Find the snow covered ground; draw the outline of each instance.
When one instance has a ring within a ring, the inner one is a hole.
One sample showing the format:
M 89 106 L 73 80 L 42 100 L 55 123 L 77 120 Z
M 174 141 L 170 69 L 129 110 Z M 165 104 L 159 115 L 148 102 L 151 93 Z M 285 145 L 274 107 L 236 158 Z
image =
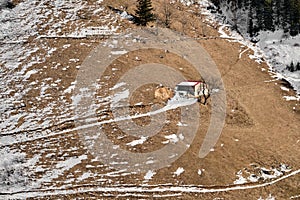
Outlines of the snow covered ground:
M 54 53 L 66 51 L 74 45 L 71 41 L 63 46 L 54 47 L 57 41 L 48 41 L 47 37 L 84 38 L 90 35 L 113 34 L 119 29 L 116 24 L 117 18 L 104 11 L 100 1 L 95 1 L 93 4 L 77 0 L 67 1 L 62 0 L 46 1 L 27 0 L 19 2 L 14 9 L 5 8 L 0 10 L 0 114 L 0 149 L 2 158 L 0 162 L 0 191 L 13 192 L 40 187 L 44 182 L 49 182 L 79 163 L 86 159 L 86 155 L 73 156 L 66 152 L 63 160 L 56 161 L 52 157 L 57 155 L 54 139 L 48 134 L 61 128 L 57 126 L 64 126 L 73 120 L 73 106 L 68 97 L 74 88 L 74 83 L 57 77 L 59 71 L 67 72 L 81 67 L 76 63 L 83 60 L 78 59 L 76 54 L 64 63 L 63 61 L 49 62 Z M 103 19 L 99 26 L 89 25 L 84 20 L 83 13 L 90 13 L 102 15 Z M 54 166 L 41 164 L 43 155 L 55 162 Z M 43 138 L 44 142 L 32 146 L 25 141 L 35 141 Z M 37 179 L 32 179 L 38 174 L 45 174 Z M 81 46 L 90 46 L 92 44 L 80 43 Z M 69 152 L 77 151 L 77 148 L 70 148 Z M 56 73 L 50 73 L 53 69 Z M 28 147 L 32 151 L 26 151 Z M 49 152 L 45 154 L 47 147 Z
M 262 31 L 258 34 L 257 38 L 258 42 L 255 44 L 250 41 L 247 37 L 245 33 L 245 37 L 244 37 L 235 31 L 231 29 L 231 25 L 224 22 L 227 20 L 229 24 L 233 17 L 225 6 L 222 10 L 225 16 L 218 14 L 212 13 L 206 8 L 212 5 L 209 1 L 205 0 L 200 0 L 199 3 L 202 10 L 202 14 L 206 15 L 206 20 L 211 23 L 215 24 L 216 23 L 220 25 L 219 32 L 221 37 L 230 39 L 230 41 L 234 42 L 238 42 L 247 47 L 246 51 L 250 49 L 255 53 L 249 57 L 259 62 L 265 59 L 269 66 L 269 70 L 272 76 L 277 79 L 284 79 L 289 82 L 297 93 L 297 97 L 291 98 L 285 98 L 288 99 L 300 100 L 300 71 L 290 72 L 285 67 L 293 62 L 295 64 L 300 61 L 300 44 L 300 35 L 292 37 L 287 35 L 283 33 L 283 30 L 276 30 L 275 32 L 267 31 Z M 243 21 L 247 20 L 245 16 L 246 16 L 247 12 L 243 10 L 240 14 L 239 20 L 241 21 L 239 26 L 243 26 Z M 247 30 L 240 29 L 243 33 Z M 240 55 L 244 53 L 242 51 Z
M 278 30 L 274 32 L 260 32 L 258 38 L 259 40 L 258 45 L 263 52 L 265 57 L 274 71 L 278 73 L 278 78 L 283 78 L 290 82 L 291 84 L 297 92 L 298 95 L 300 95 L 300 71 L 291 72 L 286 69 L 286 66 L 291 64 L 293 62 L 295 66 L 297 62 L 300 62 L 300 35 L 295 36 L 293 37 L 284 35 L 283 30 Z

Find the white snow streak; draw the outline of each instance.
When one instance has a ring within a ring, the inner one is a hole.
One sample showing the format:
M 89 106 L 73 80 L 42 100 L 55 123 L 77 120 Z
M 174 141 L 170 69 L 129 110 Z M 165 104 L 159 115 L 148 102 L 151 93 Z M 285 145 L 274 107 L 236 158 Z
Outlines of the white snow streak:
M 75 194 L 89 192 L 107 192 L 130 193 L 135 193 L 131 195 L 134 196 L 140 193 L 155 193 L 164 192 L 171 193 L 175 192 L 180 193 L 214 193 L 234 191 L 243 190 L 248 190 L 253 189 L 270 186 L 300 173 L 300 169 L 295 171 L 294 171 L 289 174 L 272 181 L 259 184 L 229 186 L 225 188 L 217 188 L 217 186 L 214 188 L 206 188 L 199 186 L 192 185 L 182 186 L 170 186 L 148 185 L 144 185 L 139 187 L 137 186 L 129 186 L 107 187 L 83 188 L 79 190 L 75 190 L 69 189 L 59 190 L 58 187 L 56 191 L 53 187 L 53 191 L 45 191 L 41 190 L 40 192 L 27 192 L 15 194 L 10 194 L 2 197 L 17 198 L 42 197 L 49 195 L 71 194 Z

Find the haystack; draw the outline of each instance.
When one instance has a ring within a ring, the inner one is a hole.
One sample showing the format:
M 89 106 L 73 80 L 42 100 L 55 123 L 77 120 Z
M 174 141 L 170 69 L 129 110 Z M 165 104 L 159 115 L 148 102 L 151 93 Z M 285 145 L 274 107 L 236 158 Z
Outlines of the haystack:
M 155 94 L 154 95 L 156 100 L 158 100 L 160 102 L 166 102 L 174 96 L 174 91 L 171 89 L 167 87 L 159 87 L 161 88 L 157 88 L 155 91 Z

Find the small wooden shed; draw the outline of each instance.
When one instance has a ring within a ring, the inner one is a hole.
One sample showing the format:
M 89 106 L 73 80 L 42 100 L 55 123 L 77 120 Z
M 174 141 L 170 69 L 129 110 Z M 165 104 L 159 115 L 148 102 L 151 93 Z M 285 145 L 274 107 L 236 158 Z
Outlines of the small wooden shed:
M 180 96 L 191 97 L 197 98 L 200 96 L 204 95 L 209 92 L 208 91 L 207 85 L 203 82 L 197 81 L 184 81 L 176 85 L 176 91 Z

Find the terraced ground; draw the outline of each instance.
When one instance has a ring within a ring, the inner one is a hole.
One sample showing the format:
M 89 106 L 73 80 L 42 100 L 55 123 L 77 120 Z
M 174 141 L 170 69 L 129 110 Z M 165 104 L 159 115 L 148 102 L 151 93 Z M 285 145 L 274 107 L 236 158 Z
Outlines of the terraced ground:
M 42 1 L 18 1 L 15 9 L 10 11 L 1 11 L 1 31 L 0 89 L 1 93 L 0 104 L 0 151 L 3 159 L 0 163 L 0 199 L 28 198 L 33 199 L 80 199 L 119 198 L 216 199 L 300 199 L 300 182 L 299 149 L 300 141 L 299 128 L 300 110 L 299 101 L 286 101 L 282 96 L 295 94 L 283 81 L 274 79 L 266 63 L 249 58 L 253 52 L 234 40 L 220 37 L 220 31 L 230 32 L 217 24 L 207 20 L 205 15 L 197 14 L 205 11 L 204 4 L 185 6 L 179 2 L 172 2 L 172 18 L 171 29 L 193 38 L 208 52 L 220 71 L 227 95 L 225 124 L 217 144 L 205 158 L 199 158 L 198 154 L 210 122 L 212 104 L 210 100 L 207 105 L 192 104 L 200 109 L 199 128 L 189 148 L 175 162 L 160 169 L 141 173 L 120 168 L 115 169 L 114 165 L 120 165 L 118 160 L 110 159 L 111 163 L 106 163 L 90 151 L 90 147 L 98 140 L 100 130 L 113 142 L 114 147 L 134 153 L 145 153 L 162 148 L 166 145 L 184 143 L 186 133 L 176 133 L 185 124 L 181 121 L 179 108 L 163 110 L 166 114 L 165 125 L 159 133 L 151 137 L 140 137 L 129 135 L 119 127 L 112 108 L 116 101 L 116 90 L 122 86 L 114 84 L 127 72 L 130 67 L 148 63 L 162 63 L 180 71 L 186 79 L 202 79 L 182 56 L 159 50 L 151 49 L 120 53 L 120 57 L 108 66 L 106 72 L 95 82 L 96 94 L 83 87 L 80 91 L 81 96 L 76 96 L 75 91 L 79 73 L 90 53 L 100 45 L 114 45 L 113 38 L 124 32 L 137 27 L 117 12 L 126 4 L 128 13 L 133 13 L 134 7 L 133 1 L 57 1 Z M 144 116 L 155 104 L 159 110 L 165 108 L 164 102 L 157 102 L 153 94 L 158 85 L 146 84 L 137 89 L 130 97 L 130 117 L 122 121 L 133 121 L 138 125 L 144 126 L 150 123 L 152 115 Z M 79 114 L 75 107 L 80 98 L 95 97 L 96 102 Z M 162 18 L 163 2 L 154 1 L 155 12 Z M 90 36 L 91 27 L 101 27 L 105 35 Z M 164 162 L 149 157 L 149 162 Z M 93 131 L 96 126 L 99 132 Z M 189 109 L 189 105 L 183 107 Z

